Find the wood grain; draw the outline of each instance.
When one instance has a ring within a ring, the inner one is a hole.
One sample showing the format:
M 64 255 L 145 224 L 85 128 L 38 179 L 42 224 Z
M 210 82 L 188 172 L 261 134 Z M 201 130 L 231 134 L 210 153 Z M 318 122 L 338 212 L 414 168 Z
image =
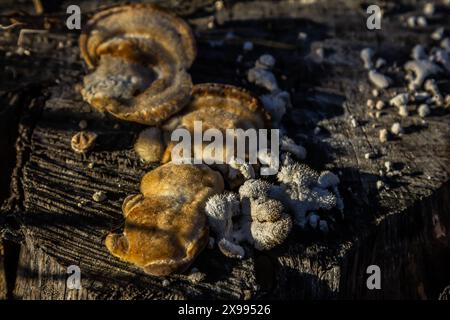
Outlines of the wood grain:
M 269 252 L 255 252 L 248 248 L 248 256 L 242 261 L 226 259 L 216 249 L 204 251 L 193 266 L 206 274 L 206 281 L 192 284 L 186 274 L 168 277 L 168 287 L 161 279 L 145 275 L 135 268 L 117 260 L 106 251 L 102 241 L 107 233 L 122 227 L 121 204 L 126 195 L 137 191 L 140 177 L 152 167 L 142 164 L 132 149 L 133 142 L 143 126 L 124 123 L 97 113 L 81 100 L 77 85 L 85 72 L 79 56 L 75 35 L 59 31 L 51 32 L 47 44 L 33 45 L 32 56 L 19 58 L 13 55 L 2 64 L 18 66 L 17 77 L 22 78 L 20 66 L 36 65 L 37 71 L 25 85 L 34 85 L 36 100 L 24 102 L 19 124 L 15 167 L 12 173 L 11 196 L 3 207 L 3 216 L 13 217 L 17 224 L 9 224 L 7 233 L 23 239 L 14 297 L 21 299 L 231 299 L 268 297 L 278 299 L 392 298 L 435 299 L 450 282 L 450 235 L 450 149 L 450 113 L 437 110 L 424 122 L 415 114 L 401 119 L 391 107 L 378 119 L 370 118 L 365 105 L 372 89 L 359 57 L 359 50 L 367 45 L 376 48 L 388 62 L 405 63 L 413 44 L 430 42 L 429 35 L 448 15 L 443 16 L 422 33 L 402 27 L 396 11 L 388 14 L 381 32 L 371 32 L 361 27 L 365 17 L 356 1 L 338 1 L 325 5 L 322 1 L 309 5 L 289 1 L 229 2 L 223 11 L 195 11 L 187 17 L 197 31 L 198 57 L 191 70 L 194 83 L 211 81 L 241 85 L 259 94 L 261 90 L 247 83 L 245 73 L 260 54 L 271 53 L 277 58 L 275 72 L 281 87 L 291 93 L 294 107 L 286 115 L 283 123 L 291 137 L 305 145 L 308 151 L 307 163 L 318 170 L 328 169 L 341 173 L 341 190 L 346 206 L 343 218 L 334 212 L 333 230 L 326 236 L 296 229 L 285 244 Z M 70 140 L 82 119 L 88 120 L 88 128 L 99 135 L 96 146 L 86 157 L 75 154 L 70 147 Z M 65 289 L 66 267 L 72 264 L 78 265 L 82 272 L 83 290 L 75 293 Z M 405 129 L 404 135 L 385 144 L 378 142 L 378 129 L 389 128 L 394 121 L 400 121 Z M 366 267 L 372 264 L 378 264 L 382 271 L 382 290 L 369 291 L 366 286 Z M 388 159 L 403 173 L 393 178 L 379 176 Z M 98 203 L 91 199 L 94 191 L 105 191 L 108 196 L 106 202 Z M 254 50 L 244 55 L 241 44 L 248 39 L 255 42 Z M 399 90 L 399 85 L 380 93 L 385 101 Z M 449 94 L 450 82 L 448 78 L 439 79 L 439 86 Z M 325 48 L 325 57 L 321 61 L 314 53 L 317 47 Z M 391 187 L 378 191 L 376 183 L 381 178 Z M 309 40 L 302 42 L 296 38 L 300 31 L 309 33 Z M 400 82 L 402 71 L 389 70 Z M 12 50 L 13 45 L 3 42 L 2 51 Z M 360 124 L 354 128 L 349 120 L 352 115 Z M 214 29 L 208 29 L 207 24 L 213 18 L 216 23 Z M 375 159 L 366 159 L 364 154 L 370 152 L 376 154 Z M 237 36 L 228 40 L 223 40 L 231 31 Z M 58 41 L 62 36 L 66 45 L 59 48 Z M 315 127 L 321 127 L 321 133 L 314 134 Z

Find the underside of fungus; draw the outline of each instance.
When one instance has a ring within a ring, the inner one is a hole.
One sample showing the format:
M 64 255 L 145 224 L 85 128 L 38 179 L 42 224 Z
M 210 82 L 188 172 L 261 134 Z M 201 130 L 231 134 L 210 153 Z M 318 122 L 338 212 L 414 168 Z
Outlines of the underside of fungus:
M 128 196 L 125 200 L 122 208 L 125 219 L 125 226 L 122 234 L 109 234 L 105 241 L 106 246 L 111 253 L 122 260 L 132 263 L 140 267 L 147 273 L 152 275 L 163 276 L 176 272 L 184 272 L 209 241 L 209 235 L 204 208 L 207 198 L 224 190 L 223 180 L 220 174 L 205 165 L 176 165 L 168 163 L 146 174 L 141 181 L 140 194 Z
M 158 124 L 180 110 L 188 103 L 192 88 L 191 76 L 186 71 L 191 65 L 196 55 L 195 39 L 189 26 L 181 19 L 172 14 L 153 5 L 140 4 L 113 7 L 97 13 L 88 22 L 80 38 L 81 54 L 88 66 L 93 72 L 85 77 L 82 91 L 83 99 L 102 112 L 108 112 L 120 119 L 151 125 Z

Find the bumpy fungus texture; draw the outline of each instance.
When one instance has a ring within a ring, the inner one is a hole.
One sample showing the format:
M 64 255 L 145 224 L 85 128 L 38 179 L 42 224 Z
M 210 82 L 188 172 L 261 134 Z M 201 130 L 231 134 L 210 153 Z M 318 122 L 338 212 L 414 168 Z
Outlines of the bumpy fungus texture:
M 270 128 L 270 116 L 265 112 L 258 99 L 249 92 L 244 89 L 229 85 L 209 83 L 194 85 L 191 101 L 181 114 L 173 118 L 164 126 L 165 130 L 171 131 L 177 128 L 184 128 L 193 133 L 194 131 L 194 121 L 202 121 L 202 127 L 204 131 L 208 129 L 216 129 L 222 132 L 225 138 L 226 129 L 235 129 L 239 128 L 244 130 L 252 128 L 257 129 L 266 128 Z M 172 149 L 177 142 L 170 142 L 163 156 L 163 162 L 170 161 Z M 224 158 L 227 154 L 226 150 L 223 151 Z M 203 147 L 201 146 L 192 146 L 195 147 Z
M 288 155 L 284 160 L 280 170 L 277 175 L 278 180 L 286 191 L 288 198 L 284 200 L 284 204 L 290 208 L 294 216 L 295 223 L 301 227 L 304 227 L 306 223 L 306 213 L 310 211 L 314 211 L 320 209 L 329 210 L 335 207 L 342 211 L 344 207 L 343 202 L 337 187 L 339 183 L 339 178 L 334 174 L 328 171 L 324 171 L 320 175 L 306 165 L 293 161 Z
M 159 167 L 145 175 L 142 179 L 140 189 L 141 193 L 127 197 L 123 204 L 123 212 L 125 219 L 125 226 L 123 234 L 109 234 L 105 241 L 106 246 L 111 253 L 122 260 L 135 264 L 149 274 L 159 276 L 165 276 L 175 272 L 182 272 L 186 270 L 203 248 L 208 244 L 209 236 L 204 209 L 207 198 L 215 194 L 223 192 L 224 186 L 223 180 L 220 174 L 205 165 L 177 165 L 169 163 Z
M 87 23 L 80 37 L 81 54 L 90 69 L 95 70 L 84 78 L 83 98 L 94 107 L 103 112 L 108 112 L 120 119 L 151 125 L 158 124 L 180 110 L 188 103 L 192 88 L 191 76 L 185 71 L 190 67 L 196 56 L 195 41 L 190 27 L 180 18 L 153 5 L 145 4 L 133 4 L 109 8 L 96 14 Z
M 215 195 L 208 199 L 205 210 L 208 217 L 211 228 L 218 241 L 218 246 L 220 250 L 225 256 L 233 258 L 243 258 L 245 250 L 239 243 L 246 242 L 252 245 L 258 250 L 269 250 L 284 242 L 292 228 L 292 218 L 286 213 L 283 205 L 280 201 L 273 198 L 278 193 L 283 193 L 283 190 L 263 180 L 249 179 L 239 188 L 239 195 L 232 193 L 227 193 Z

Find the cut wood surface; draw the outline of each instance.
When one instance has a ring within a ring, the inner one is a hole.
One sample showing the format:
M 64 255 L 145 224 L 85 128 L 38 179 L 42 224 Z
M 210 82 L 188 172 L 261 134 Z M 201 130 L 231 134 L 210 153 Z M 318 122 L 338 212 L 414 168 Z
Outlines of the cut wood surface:
M 373 89 L 359 56 L 360 49 L 370 46 L 391 64 L 402 66 L 409 58 L 411 48 L 416 44 L 431 44 L 430 33 L 450 18 L 447 10 L 419 32 L 403 26 L 399 18 L 407 9 L 410 14 L 421 12 L 423 4 L 387 6 L 381 31 L 370 31 L 365 28 L 365 10 L 359 1 L 289 1 L 225 2 L 225 8 L 219 11 L 209 1 L 194 1 L 181 12 L 195 29 L 198 46 L 198 56 L 191 70 L 194 83 L 216 82 L 240 85 L 260 94 L 265 92 L 246 82 L 246 72 L 261 54 L 270 53 L 276 58 L 275 72 L 281 88 L 291 93 L 293 107 L 282 121 L 289 135 L 308 149 L 307 164 L 318 170 L 328 169 L 340 174 L 340 188 L 345 204 L 343 218 L 337 215 L 328 236 L 295 228 L 284 245 L 268 252 L 257 252 L 246 246 L 248 255 L 242 261 L 225 258 L 217 249 L 205 249 L 192 266 L 207 276 L 201 283 L 190 282 L 189 273 L 162 278 L 148 276 L 138 269 L 111 256 L 102 243 L 107 233 L 120 230 L 123 225 L 121 206 L 125 196 L 137 192 L 140 178 L 153 167 L 142 163 L 132 149 L 136 135 L 146 127 L 118 121 L 95 111 L 80 98 L 79 85 L 86 70 L 79 56 L 76 32 L 67 33 L 62 25 L 66 15 L 52 15 L 56 21 L 47 34 L 29 36 L 26 53 L 18 56 L 16 43 L 18 32 L 0 34 L 0 66 L 3 70 L 0 92 L 5 103 L 1 106 L 0 120 L 9 126 L 0 128 L 8 139 L 2 142 L 8 155 L 1 187 L 10 186 L 0 216 L 3 236 L 22 242 L 13 296 L 18 299 L 222 299 L 273 298 L 277 299 L 358 298 L 408 298 L 435 299 L 450 282 L 450 145 L 450 113 L 438 109 L 423 121 L 415 112 L 402 119 L 391 106 L 377 119 L 370 117 L 366 105 Z M 99 135 L 93 150 L 84 156 L 74 153 L 70 146 L 70 138 L 80 130 L 78 124 L 82 119 L 87 121 L 88 129 Z M 377 134 L 381 128 L 389 128 L 396 121 L 401 122 L 406 134 L 382 145 Z M 382 273 L 382 290 L 367 290 L 366 267 L 378 264 Z M 71 290 L 66 287 L 67 268 L 71 264 L 81 268 L 82 291 Z M 380 92 L 380 99 L 387 100 L 402 89 L 403 71 L 387 70 L 396 80 L 396 86 Z M 379 176 L 385 161 L 391 161 L 402 174 L 394 177 Z M 91 197 L 95 191 L 105 191 L 108 198 L 103 202 L 95 202 Z M 441 90 L 450 94 L 450 81 L 448 77 L 437 82 Z M 243 41 L 252 41 L 255 48 L 247 53 L 242 50 Z M 81 1 L 82 10 L 95 10 L 95 4 Z M 377 189 L 377 180 L 383 180 L 389 188 Z M 298 39 L 299 31 L 308 33 L 307 40 Z M 43 24 L 44 15 L 28 23 Z M 366 159 L 365 153 L 373 153 L 376 158 Z M 317 48 L 324 48 L 324 57 L 317 53 Z M 358 121 L 356 128 L 350 123 L 352 117 Z M 10 101 L 18 93 L 20 100 Z

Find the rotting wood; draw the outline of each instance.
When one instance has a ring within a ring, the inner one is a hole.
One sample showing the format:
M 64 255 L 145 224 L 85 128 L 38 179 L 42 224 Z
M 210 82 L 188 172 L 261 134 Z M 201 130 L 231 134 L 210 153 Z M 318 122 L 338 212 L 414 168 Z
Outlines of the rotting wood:
M 0 300 L 5 300 L 7 297 L 7 289 L 6 274 L 5 269 L 4 256 L 5 252 L 4 251 L 3 241 L 0 237 Z
M 414 116 L 402 120 L 407 132 L 403 137 L 383 145 L 378 144 L 378 130 L 399 119 L 394 110 L 388 110 L 377 122 L 379 127 L 373 129 L 364 104 L 372 91 L 359 58 L 359 49 L 373 43 L 376 34 L 358 28 L 362 18 L 357 11 L 350 12 L 341 1 L 324 11 L 322 3 L 302 7 L 280 23 L 274 22 L 278 14 L 285 16 L 287 1 L 280 4 L 252 3 L 251 22 L 244 17 L 246 11 L 238 8 L 250 4 L 236 3 L 216 15 L 219 25 L 209 32 L 205 26 L 197 36 L 224 38 L 229 31 L 237 29 L 241 38 L 275 40 L 281 43 L 295 43 L 298 49 L 278 49 L 256 45 L 240 64 L 235 60 L 242 52 L 240 43 L 225 42 L 225 49 L 200 40 L 198 58 L 192 69 L 194 82 L 217 81 L 241 85 L 259 92 L 245 81 L 245 72 L 259 55 L 268 51 L 277 58 L 276 73 L 282 87 L 291 90 L 294 107 L 287 116 L 285 123 L 290 135 L 300 141 L 307 136 L 308 162 L 318 169 L 326 168 L 342 174 L 341 190 L 345 200 L 345 220 L 338 220 L 334 231 L 327 237 L 295 232 L 286 244 L 267 253 L 253 253 L 244 261 L 227 260 L 215 250 L 203 252 L 194 266 L 207 274 L 206 282 L 195 285 L 188 282 L 186 275 L 168 277 L 170 285 L 164 287 L 162 279 L 150 277 L 110 256 L 101 242 L 106 233 L 121 226 L 120 206 L 125 195 L 136 192 L 139 179 L 150 168 L 141 164 L 132 150 L 132 142 L 142 126 L 120 123 L 113 119 L 101 117 L 82 101 L 75 87 L 83 73 L 76 45 L 67 46 L 58 51 L 55 47 L 44 47 L 25 58 L 22 64 L 50 61 L 48 70 L 37 78 L 58 74 L 58 83 L 48 88 L 49 97 L 42 108 L 42 115 L 30 122 L 21 121 L 18 149 L 20 160 L 13 176 L 13 196 L 17 198 L 6 208 L 20 220 L 26 241 L 22 249 L 15 294 L 17 298 L 106 299 L 148 298 L 163 299 L 204 298 L 241 298 L 250 290 L 252 297 L 293 298 L 435 298 L 450 281 L 449 235 L 450 225 L 450 149 L 450 117 L 449 113 L 435 114 L 427 119 L 427 126 Z M 389 59 L 403 61 L 414 43 L 428 42 L 428 34 L 405 29 L 395 19 L 383 24 L 383 33 L 378 40 L 379 51 Z M 75 155 L 70 148 L 70 139 L 81 119 L 87 120 L 89 127 L 99 133 L 98 145 L 86 157 Z M 299 43 L 295 36 L 304 29 L 330 53 L 322 64 L 309 64 L 305 56 L 317 43 Z M 74 263 L 81 267 L 84 291 L 68 297 L 65 292 L 66 267 Z M 380 191 L 375 187 L 385 160 L 402 167 L 403 175 L 389 181 L 392 189 Z M 381 291 L 369 291 L 365 285 L 366 269 L 369 264 L 379 264 L 384 276 Z M 94 191 L 105 191 L 109 197 L 103 204 L 90 200 Z M 363 123 L 354 129 L 347 120 L 351 115 Z M 48 276 L 45 289 L 36 285 L 35 280 Z M 376 159 L 364 159 L 367 152 L 378 154 Z M 316 126 L 322 127 L 322 135 L 312 134 Z M 439 85 L 449 89 L 450 83 L 445 80 Z M 34 284 L 34 293 L 23 289 Z M 17 62 L 14 57 L 5 64 Z

